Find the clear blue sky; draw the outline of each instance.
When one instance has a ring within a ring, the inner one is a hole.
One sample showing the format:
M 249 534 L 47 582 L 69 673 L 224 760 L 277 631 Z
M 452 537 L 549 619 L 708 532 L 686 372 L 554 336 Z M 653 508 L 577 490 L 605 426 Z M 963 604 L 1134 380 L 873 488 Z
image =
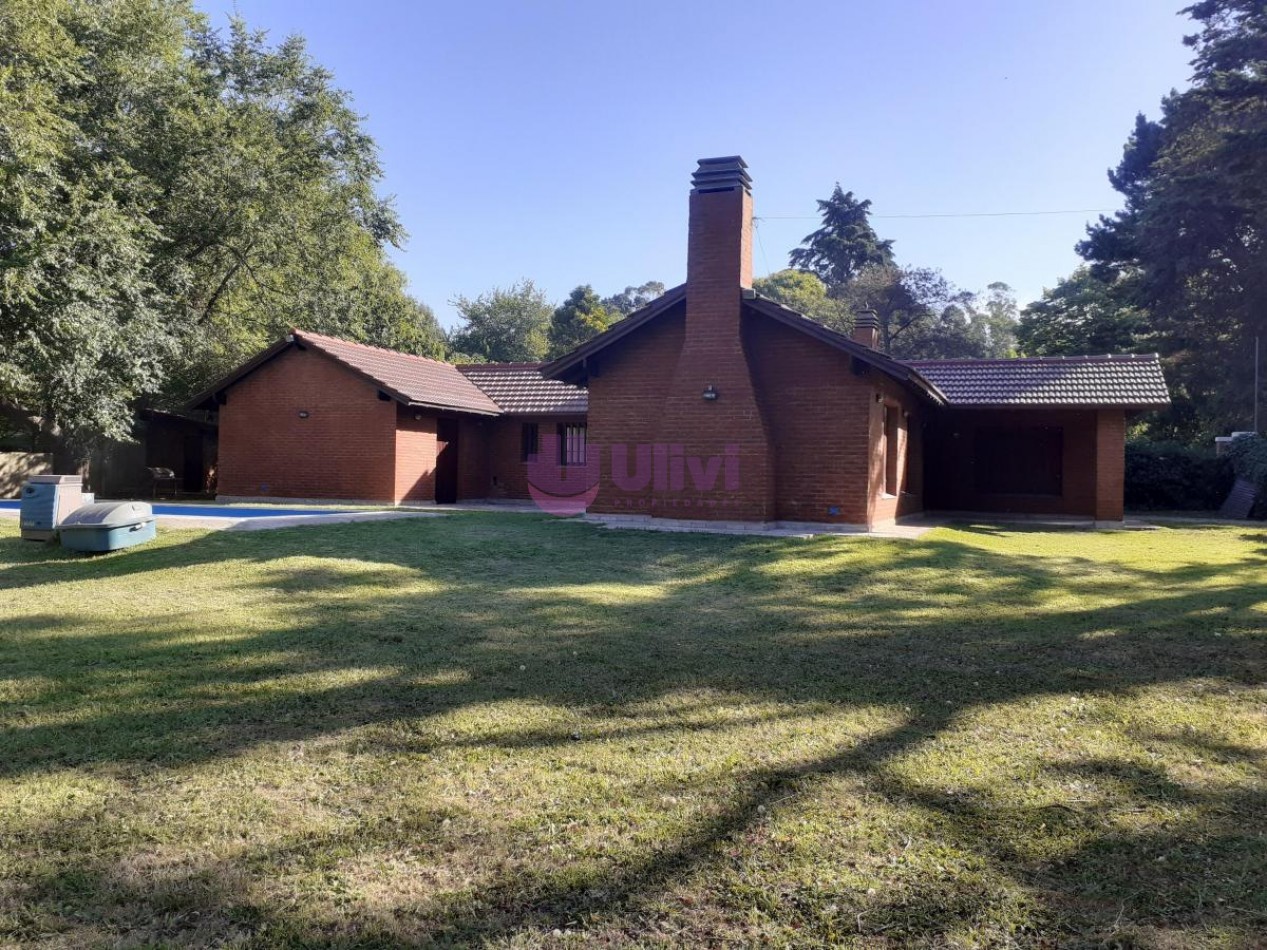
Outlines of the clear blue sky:
M 815 202 L 837 182 L 874 202 L 875 226 L 906 264 L 938 267 L 955 283 L 977 291 L 996 279 L 1013 284 L 1024 304 L 1077 265 L 1073 247 L 1090 215 L 958 218 L 883 218 L 888 215 L 1115 208 L 1104 170 L 1117 162 L 1137 111 L 1156 114 L 1160 98 L 1189 77 L 1180 0 L 928 0 L 783 2 L 664 0 L 440 3 L 409 0 L 199 0 L 219 25 L 233 9 L 275 39 L 296 32 L 354 99 L 382 153 L 385 193 L 393 194 L 411 240 L 398 258 L 414 293 L 450 325 L 456 316 L 448 301 L 530 276 L 556 300 L 582 282 L 605 294 L 654 278 L 672 286 L 684 278 L 687 193 L 696 158 L 739 153 L 750 163 L 759 236 L 754 265 L 758 275 L 785 267 L 787 252 L 814 227 Z

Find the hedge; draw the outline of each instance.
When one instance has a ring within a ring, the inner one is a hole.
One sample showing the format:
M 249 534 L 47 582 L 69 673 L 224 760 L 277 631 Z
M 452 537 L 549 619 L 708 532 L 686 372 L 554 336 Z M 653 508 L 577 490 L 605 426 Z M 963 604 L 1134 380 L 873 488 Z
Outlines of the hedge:
M 1236 478 L 1232 461 L 1229 456 L 1217 457 L 1211 452 L 1199 450 L 1172 443 L 1130 442 L 1126 446 L 1125 469 L 1125 505 L 1130 510 L 1217 510 L 1223 502 Z

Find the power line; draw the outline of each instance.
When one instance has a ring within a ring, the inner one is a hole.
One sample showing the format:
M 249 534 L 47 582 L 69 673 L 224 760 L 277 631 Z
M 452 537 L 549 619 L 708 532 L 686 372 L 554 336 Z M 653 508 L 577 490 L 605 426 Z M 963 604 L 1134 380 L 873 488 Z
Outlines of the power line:
M 1109 213 L 1116 209 L 1070 209 L 1064 210 L 1013 211 L 1007 212 L 973 212 L 874 214 L 870 217 L 877 219 L 915 219 L 1035 216 L 1102 213 Z M 762 215 L 753 220 L 819 220 L 820 215 Z
M 754 216 L 753 221 L 754 225 L 753 229 L 757 237 L 758 243 L 762 258 L 768 274 L 770 271 L 768 260 L 761 235 L 759 224 L 760 219 Z

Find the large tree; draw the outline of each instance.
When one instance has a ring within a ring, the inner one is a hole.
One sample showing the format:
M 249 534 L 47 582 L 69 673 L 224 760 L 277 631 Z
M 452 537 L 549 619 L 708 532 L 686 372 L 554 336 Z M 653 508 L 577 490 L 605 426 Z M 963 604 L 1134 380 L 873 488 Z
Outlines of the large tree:
M 381 174 L 374 147 L 347 98 L 294 38 L 273 46 L 234 19 L 225 34 L 213 31 L 185 0 L 5 0 L 0 12 L 0 408 L 33 419 L 64 450 L 79 458 L 101 437 L 128 437 L 134 404 L 141 400 L 173 403 L 290 326 L 297 325 L 424 352 L 438 352 L 442 337 L 431 313 L 410 298 L 384 250 L 404 237 L 389 203 L 375 193 Z
M 547 334 L 548 344 L 547 358 L 554 359 L 567 353 L 606 330 L 617 317 L 605 307 L 590 285 L 583 285 L 574 289 L 566 300 L 552 314 Z
M 656 281 L 649 281 L 637 286 L 629 285 L 621 292 L 602 299 L 602 306 L 610 312 L 622 316 L 626 316 L 642 308 L 664 293 L 666 288 L 662 282 Z
M 179 68 L 182 47 L 179 21 L 149 7 L 136 9 L 137 30 L 125 54 L 114 35 L 127 31 L 123 12 L 106 5 L 51 6 L 44 0 L 9 0 L 0 7 L 0 403 L 9 417 L 26 416 L 59 451 L 59 467 L 84 458 L 97 437 L 127 435 L 131 401 L 160 387 L 179 321 L 154 253 L 163 235 L 148 211 L 161 196 L 152 183 L 135 174 L 128 151 L 106 146 L 116 127 L 133 121 L 123 105 L 165 98 Z M 112 106 L 104 102 L 107 83 Z M 149 68 L 126 68 L 129 61 Z
M 1195 50 L 1193 82 L 1189 89 L 1168 95 L 1156 122 L 1140 117 L 1110 180 L 1124 198 L 1124 210 L 1093 225 L 1079 249 L 1098 277 L 1108 282 L 1125 282 L 1133 289 L 1133 304 L 1146 311 L 1165 359 L 1175 402 L 1170 428 L 1194 440 L 1231 428 L 1245 428 L 1252 417 L 1254 338 L 1267 336 L 1267 8 L 1261 0 L 1204 0 L 1185 9 L 1200 29 L 1185 41 Z
M 825 284 L 814 274 L 792 269 L 785 269 L 753 281 L 753 288 L 756 292 L 821 323 L 843 332 L 849 332 L 853 325 L 853 318 L 846 301 L 831 297 Z
M 530 362 L 544 360 L 548 349 L 548 333 L 554 309 L 544 294 L 531 280 L 525 279 L 507 288 L 497 288 L 473 298 L 458 296 L 453 302 L 465 323 L 450 335 L 450 345 L 456 359 L 469 359 L 494 362 Z
M 1135 351 L 1150 345 L 1146 314 L 1133 304 L 1133 288 L 1123 279 L 1102 279 L 1085 266 L 1077 269 L 1053 288 L 1044 290 L 1042 299 L 1027 306 L 1021 316 L 1017 333 L 1021 348 L 1026 355 L 1077 355 Z
M 800 247 L 790 251 L 789 262 L 792 268 L 814 274 L 831 290 L 849 284 L 864 267 L 885 266 L 893 264 L 892 241 L 880 239 L 870 224 L 870 200 L 858 200 L 852 192 L 844 192 L 838 182 L 830 197 L 817 202 L 823 225 L 804 238 Z
M 879 346 L 892 356 L 905 359 L 926 358 L 1003 357 L 1015 354 L 1015 301 L 1007 284 L 991 284 L 983 302 L 973 293 L 956 287 L 934 268 L 873 266 L 863 269 L 840 293 L 840 300 L 852 314 L 864 310 L 875 310 L 880 324 Z

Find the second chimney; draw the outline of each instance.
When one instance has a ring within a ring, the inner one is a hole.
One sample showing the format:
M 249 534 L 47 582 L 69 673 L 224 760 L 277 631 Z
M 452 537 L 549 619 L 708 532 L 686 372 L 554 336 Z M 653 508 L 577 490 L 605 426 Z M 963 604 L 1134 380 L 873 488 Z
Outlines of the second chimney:
M 852 337 L 854 341 L 875 350 L 879 341 L 879 321 L 875 310 L 863 310 L 856 315 Z

